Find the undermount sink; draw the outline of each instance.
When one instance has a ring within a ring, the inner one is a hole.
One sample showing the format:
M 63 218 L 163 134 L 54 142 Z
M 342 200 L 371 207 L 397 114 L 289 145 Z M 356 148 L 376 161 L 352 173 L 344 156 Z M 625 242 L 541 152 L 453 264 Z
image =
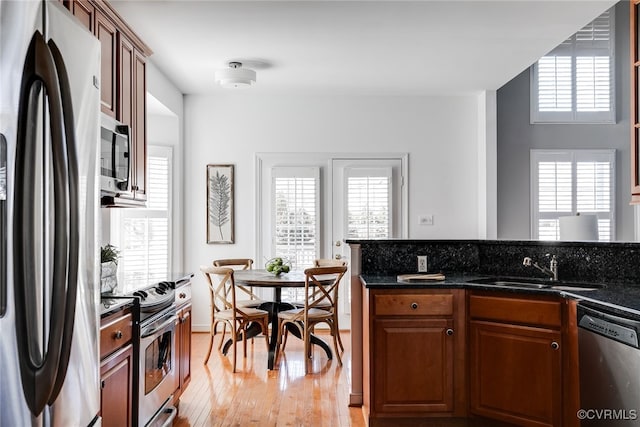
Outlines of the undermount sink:
M 517 278 L 502 278 L 489 277 L 477 279 L 469 280 L 468 283 L 488 285 L 503 287 L 534 289 L 546 289 L 572 291 L 588 291 L 600 289 L 604 285 L 574 282 L 552 281 L 541 279 Z

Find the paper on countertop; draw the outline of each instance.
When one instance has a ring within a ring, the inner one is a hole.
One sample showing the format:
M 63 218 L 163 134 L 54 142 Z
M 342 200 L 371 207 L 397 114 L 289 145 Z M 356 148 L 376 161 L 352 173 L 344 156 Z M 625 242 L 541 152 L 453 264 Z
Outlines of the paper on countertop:
M 441 281 L 445 280 L 445 275 L 441 273 L 435 273 L 431 274 L 405 274 L 397 276 L 397 281 L 402 282 L 424 282 Z

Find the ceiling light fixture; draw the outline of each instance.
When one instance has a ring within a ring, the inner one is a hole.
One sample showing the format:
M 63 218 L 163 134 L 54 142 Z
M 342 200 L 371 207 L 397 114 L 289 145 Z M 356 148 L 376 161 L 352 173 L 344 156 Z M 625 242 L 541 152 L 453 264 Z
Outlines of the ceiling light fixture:
M 256 82 L 256 71 L 242 67 L 242 63 L 233 61 L 234 62 L 229 62 L 229 68 L 221 70 L 215 71 L 215 81 L 225 88 L 247 88 Z

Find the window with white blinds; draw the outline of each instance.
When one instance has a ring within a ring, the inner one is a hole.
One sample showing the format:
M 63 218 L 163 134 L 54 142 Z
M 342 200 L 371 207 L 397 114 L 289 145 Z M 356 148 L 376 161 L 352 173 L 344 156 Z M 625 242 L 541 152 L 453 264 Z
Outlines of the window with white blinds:
M 615 122 L 614 77 L 615 14 L 613 8 L 599 16 L 537 62 L 532 68 L 531 101 L 531 122 L 602 122 L 611 123 Z
M 595 214 L 598 219 L 599 241 L 611 241 L 615 234 L 615 189 L 614 185 L 615 171 L 615 150 L 531 150 L 531 174 L 532 238 L 542 240 L 559 240 L 559 217 L 579 214 Z
M 119 264 L 119 269 L 124 289 L 131 289 L 167 279 L 170 265 L 171 231 L 170 215 L 171 207 L 171 169 L 172 155 L 170 147 L 157 147 L 149 146 L 147 161 L 147 208 L 125 209 L 120 209 L 120 247 L 122 254 L 122 259 Z
M 345 205 L 347 210 L 347 238 L 356 239 L 382 239 L 391 237 L 392 213 L 392 201 L 391 186 L 392 172 L 391 168 L 366 169 L 362 168 L 347 168 L 345 172 L 347 182 L 346 201 Z
M 272 216 L 272 233 L 273 239 L 272 256 L 286 257 L 290 260 L 294 269 L 301 269 L 312 266 L 319 253 L 320 218 L 319 167 L 277 167 L 272 169 L 272 205 L 273 209 Z

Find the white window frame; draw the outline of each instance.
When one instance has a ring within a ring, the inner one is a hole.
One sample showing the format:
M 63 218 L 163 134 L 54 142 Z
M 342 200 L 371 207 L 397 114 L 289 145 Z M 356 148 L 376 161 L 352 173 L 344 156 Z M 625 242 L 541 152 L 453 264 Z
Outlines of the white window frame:
M 116 247 L 120 246 L 124 240 L 123 231 L 124 233 L 123 222 L 126 218 L 167 218 L 168 222 L 168 243 L 168 252 L 167 275 L 171 272 L 173 263 L 173 224 L 172 217 L 174 200 L 173 193 L 173 179 L 174 167 L 173 148 L 169 146 L 147 145 L 147 156 L 167 157 L 168 163 L 168 203 L 166 212 L 147 208 L 134 208 L 110 209 L 111 213 L 111 228 L 110 233 L 112 242 Z M 122 292 L 128 292 L 136 288 L 148 285 L 148 283 L 141 283 L 128 288 L 122 288 Z M 123 269 L 119 269 L 118 274 L 118 282 L 124 284 L 124 273 Z
M 615 99 L 616 87 L 615 77 L 616 73 L 615 46 L 615 5 L 603 14 L 609 13 L 610 38 L 608 43 L 593 42 L 592 46 L 586 46 L 576 41 L 576 35 L 590 27 L 593 23 L 602 18 L 599 16 L 546 55 L 544 56 L 566 56 L 571 58 L 572 75 L 571 80 L 572 84 L 571 95 L 571 111 L 539 111 L 538 102 L 538 61 L 530 69 L 530 123 L 616 123 Z M 576 63 L 577 57 L 584 57 L 609 56 L 609 79 L 610 83 L 609 94 L 609 111 L 577 111 L 576 77 Z
M 590 150 L 586 149 L 566 150 L 550 150 L 532 149 L 530 152 L 530 184 L 531 188 L 530 195 L 531 217 L 530 226 L 531 237 L 534 241 L 539 239 L 538 223 L 541 216 L 539 211 L 538 182 L 538 163 L 542 161 L 556 162 L 563 161 L 572 163 L 572 211 L 556 215 L 548 215 L 550 219 L 567 215 L 575 215 L 577 212 L 576 178 L 575 180 L 576 166 L 577 162 L 605 161 L 610 163 L 610 208 L 609 213 L 595 212 L 579 212 L 582 213 L 593 213 L 597 215 L 599 219 L 607 217 L 610 221 L 610 241 L 615 241 L 616 235 L 616 188 L 615 184 L 616 170 L 615 160 L 616 154 L 616 149 L 608 149 Z

